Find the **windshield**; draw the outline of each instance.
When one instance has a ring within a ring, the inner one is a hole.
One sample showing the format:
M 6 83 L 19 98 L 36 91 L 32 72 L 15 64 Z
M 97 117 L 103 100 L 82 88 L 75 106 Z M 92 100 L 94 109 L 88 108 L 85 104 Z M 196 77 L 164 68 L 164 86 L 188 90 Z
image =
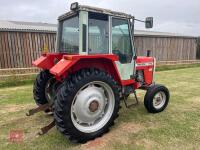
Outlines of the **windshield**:
M 77 16 L 70 18 L 61 22 L 60 37 L 59 52 L 63 52 L 73 54 L 77 54 L 79 51 L 79 17 Z

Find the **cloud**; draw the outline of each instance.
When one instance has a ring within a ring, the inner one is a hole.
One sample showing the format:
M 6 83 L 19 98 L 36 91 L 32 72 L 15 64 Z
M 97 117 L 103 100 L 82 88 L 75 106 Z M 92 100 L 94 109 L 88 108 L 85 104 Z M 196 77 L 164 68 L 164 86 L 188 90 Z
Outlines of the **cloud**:
M 120 11 L 131 14 L 140 19 L 144 19 L 147 16 L 153 16 L 155 21 L 153 30 L 167 32 L 176 32 L 184 34 L 195 35 L 200 35 L 200 11 L 199 7 L 200 5 L 200 1 L 198 0 L 182 1 L 184 0 L 170 0 L 166 1 L 156 0 L 121 0 L 78 0 L 79 3 L 82 4 L 111 9 L 116 11 Z M 71 0 L 26 0 L 7 0 L 1 2 L 0 9 L 1 11 L 0 16 L 0 20 L 16 20 L 21 21 L 42 22 L 57 23 L 57 17 L 67 11 L 69 11 L 70 4 L 75 1 Z M 139 29 L 144 29 L 143 26 L 145 25 L 137 23 L 136 26 Z

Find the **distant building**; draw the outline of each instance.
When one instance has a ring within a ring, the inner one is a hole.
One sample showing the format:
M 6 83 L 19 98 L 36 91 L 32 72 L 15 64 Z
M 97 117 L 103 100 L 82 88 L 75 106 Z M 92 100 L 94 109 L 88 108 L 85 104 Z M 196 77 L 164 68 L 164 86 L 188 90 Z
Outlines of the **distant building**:
M 197 42 L 197 37 L 183 35 L 179 34 L 171 33 L 160 32 L 146 31 L 136 30 L 135 33 L 135 45 L 139 56 L 140 55 L 144 55 L 146 54 L 146 50 L 152 50 L 152 54 L 155 58 L 156 56 L 157 61 L 170 61 L 189 60 L 196 60 Z
M 10 21 L 0 21 L 0 68 L 22 68 L 31 67 L 32 61 L 41 55 L 42 50 L 46 48 L 51 52 L 55 51 L 55 45 L 56 37 L 57 25 L 53 24 L 41 23 L 26 22 Z M 196 60 L 196 50 L 197 48 L 196 37 L 182 35 L 178 34 L 158 32 L 147 31 L 139 30 L 135 30 L 135 37 L 134 41 L 138 56 L 146 55 L 146 50 L 152 50 L 152 56 L 155 56 L 158 61 L 167 61 L 190 60 Z
M 55 48 L 56 34 L 57 25 L 53 24 L 25 22 L 9 21 L 0 21 L 0 68 L 22 68 L 31 67 L 32 65 L 32 61 L 41 55 L 42 50 L 46 47 L 51 51 L 54 51 Z

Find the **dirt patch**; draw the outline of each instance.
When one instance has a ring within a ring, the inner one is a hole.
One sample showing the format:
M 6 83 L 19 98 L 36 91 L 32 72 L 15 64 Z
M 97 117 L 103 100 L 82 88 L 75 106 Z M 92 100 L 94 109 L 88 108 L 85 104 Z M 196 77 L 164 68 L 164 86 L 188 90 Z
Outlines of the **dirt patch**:
M 34 105 L 32 104 L 22 104 L 18 105 L 10 104 L 9 105 L 5 105 L 1 107 L 0 111 L 0 115 L 7 113 L 10 113 L 19 111 L 30 108 L 34 107 Z
M 1 93 L 0 98 L 0 100 L 2 100 L 8 97 L 6 96 L 9 96 L 9 94 L 4 94 L 2 95 Z
M 17 105 L 12 104 L 8 105 L 5 105 L 1 108 L 0 113 L 0 129 L 4 130 L 5 133 L 4 134 L 5 138 L 8 135 L 11 130 L 22 130 L 24 133 L 24 141 L 29 141 L 34 139 L 37 137 L 37 133 L 40 129 L 42 127 L 45 125 L 47 125 L 51 120 L 52 122 L 52 117 L 48 117 L 48 115 L 41 112 L 42 114 L 35 115 L 30 117 L 28 117 L 25 115 L 26 111 L 27 111 L 32 108 L 35 107 L 35 104 L 23 104 Z
M 145 139 L 141 139 L 143 140 L 139 140 L 134 143 L 137 145 L 144 146 L 145 150 L 152 150 L 153 148 L 156 144 L 154 141 L 152 141 Z
M 116 141 L 122 144 L 127 144 L 131 143 L 131 139 L 129 139 L 129 134 L 133 134 L 138 132 L 144 128 L 145 127 L 140 124 L 130 123 L 123 123 L 117 127 L 116 128 L 111 130 L 110 132 L 104 135 L 100 138 L 98 138 L 92 141 L 90 141 L 85 144 L 81 145 L 81 149 L 84 150 L 91 150 L 96 149 L 94 150 L 104 149 L 108 148 L 110 143 L 113 143 L 113 141 Z
M 193 97 L 191 98 L 186 100 L 190 101 L 192 106 L 191 105 L 192 109 L 194 107 L 199 108 L 200 104 L 200 98 L 198 97 Z
M 25 116 L 25 113 L 24 116 L 12 118 L 8 120 L 10 121 L 4 122 L 1 126 L 0 124 L 0 129 L 2 129 L 4 137 L 8 136 L 9 132 L 13 130 L 19 130 L 23 132 L 24 136 L 24 137 L 23 141 L 26 142 L 28 141 L 29 142 L 33 140 L 38 137 L 39 137 L 37 133 L 40 131 L 40 128 L 46 125 L 52 121 L 53 119 L 53 117 L 46 114 L 40 114 L 29 117 Z

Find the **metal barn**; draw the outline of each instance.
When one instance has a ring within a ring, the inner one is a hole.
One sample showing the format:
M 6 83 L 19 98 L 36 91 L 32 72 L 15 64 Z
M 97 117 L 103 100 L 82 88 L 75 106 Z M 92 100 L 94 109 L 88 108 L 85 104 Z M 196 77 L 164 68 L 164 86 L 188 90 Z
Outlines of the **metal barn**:
M 187 36 L 178 34 L 168 33 L 158 32 L 146 31 L 136 30 L 135 35 L 135 45 L 138 55 L 146 55 L 146 50 L 151 50 L 152 52 L 152 56 L 156 56 L 157 61 L 172 61 L 191 60 L 196 60 L 197 42 L 197 37 Z
M 24 68 L 31 67 L 32 65 L 32 61 L 41 55 L 42 50 L 47 46 L 50 50 L 54 50 L 55 48 L 56 34 L 56 30 L 57 26 L 55 24 L 37 23 L 9 21 L 0 21 L 0 68 Z

